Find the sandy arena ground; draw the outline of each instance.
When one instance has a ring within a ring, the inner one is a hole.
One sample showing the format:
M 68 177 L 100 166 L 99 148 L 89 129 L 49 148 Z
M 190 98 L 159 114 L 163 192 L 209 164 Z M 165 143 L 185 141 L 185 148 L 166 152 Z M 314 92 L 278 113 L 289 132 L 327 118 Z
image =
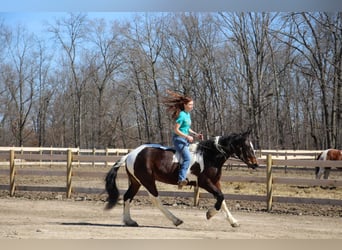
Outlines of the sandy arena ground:
M 16 192 L 14 197 L 9 197 L 9 192 L 2 190 L 0 194 L 0 239 L 342 239 L 342 206 L 326 205 L 274 203 L 271 213 L 265 212 L 266 206 L 265 202 L 239 201 L 227 200 L 227 204 L 233 215 L 242 225 L 238 228 L 232 228 L 224 218 L 224 214 L 218 214 L 210 220 L 206 220 L 206 210 L 214 204 L 215 200 L 201 198 L 199 207 L 193 207 L 193 198 L 167 197 L 161 197 L 163 204 L 179 218 L 185 222 L 177 228 L 156 208 L 151 203 L 148 197 L 135 197 L 131 212 L 132 218 L 138 222 L 141 227 L 135 228 L 123 226 L 122 221 L 122 204 L 109 211 L 104 211 L 106 195 L 99 195 L 73 194 L 71 199 L 65 199 L 65 193 L 37 192 Z M 292 185 L 276 185 L 274 189 L 274 195 L 296 197 L 342 199 L 342 187 L 329 189 Z M 250 183 L 223 183 L 222 187 L 225 194 L 244 194 L 265 195 L 266 184 Z M 16 185 L 32 185 L 65 186 L 65 176 L 58 177 L 50 176 L 26 176 L 16 175 Z M 104 188 L 103 178 L 81 177 L 74 176 L 73 186 Z M 274 170 L 274 176 L 298 178 L 313 178 L 313 171 L 298 171 L 292 168 L 285 174 L 283 169 Z M 251 171 L 244 167 L 223 170 L 223 175 L 254 176 L 265 176 L 264 170 Z M 74 171 L 91 171 L 105 173 L 109 170 L 102 167 L 82 167 Z M 122 178 L 118 180 L 119 187 L 123 189 L 127 188 L 127 179 Z M 158 190 L 178 190 L 173 185 L 161 185 Z M 4 175 L 0 177 L 0 183 L 9 185 L 9 177 Z M 342 171 L 331 173 L 331 178 L 342 179 Z M 43 167 L 40 169 L 65 169 L 57 165 L 56 167 Z M 38 167 L 24 166 L 28 169 Z
M 157 208 L 148 205 L 138 206 L 133 206 L 131 212 L 132 218 L 136 220 L 140 226 L 135 228 L 123 226 L 122 221 L 122 204 L 109 211 L 104 211 L 104 201 L 50 200 L 32 200 L 24 198 L 0 198 L 0 239 L 338 239 L 342 237 L 342 217 L 336 217 L 305 215 L 277 214 L 262 212 L 232 211 L 233 215 L 242 225 L 238 228 L 232 228 L 225 220 L 223 214 L 218 214 L 210 220 L 206 220 L 205 215 L 206 210 L 198 208 L 167 206 L 175 215 L 185 222 L 178 227 L 173 226 L 171 222 L 166 219 Z

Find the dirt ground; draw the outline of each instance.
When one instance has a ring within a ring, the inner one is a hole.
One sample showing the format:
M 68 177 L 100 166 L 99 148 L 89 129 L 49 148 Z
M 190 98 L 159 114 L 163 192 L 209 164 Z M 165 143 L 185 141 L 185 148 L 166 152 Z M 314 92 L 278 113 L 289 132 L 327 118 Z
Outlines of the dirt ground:
M 239 228 L 232 228 L 224 218 L 223 214 L 218 214 L 209 221 L 205 216 L 206 210 L 189 206 L 171 205 L 167 208 L 185 222 L 178 227 L 173 226 L 171 222 L 166 219 L 157 208 L 149 205 L 139 205 L 133 206 L 131 212 L 132 218 L 139 222 L 139 227 L 127 227 L 122 225 L 122 204 L 109 211 L 104 211 L 104 202 L 100 200 L 96 201 L 92 200 L 73 199 L 37 200 L 28 199 L 23 197 L 19 198 L 1 197 L 0 202 L 0 239 L 340 239 L 342 235 L 342 217 L 284 214 L 260 212 L 232 209 L 233 216 L 242 224 Z
M 274 203 L 271 213 L 266 212 L 266 202 L 238 201 L 227 200 L 227 204 L 233 215 L 242 225 L 238 228 L 232 228 L 224 218 L 224 214 L 218 214 L 210 220 L 206 220 L 206 210 L 214 204 L 214 199 L 200 199 L 199 207 L 193 207 L 193 198 L 160 197 L 164 205 L 179 218 L 185 222 L 177 228 L 156 208 L 151 203 L 148 197 L 135 197 L 131 211 L 132 218 L 138 222 L 141 227 L 135 228 L 127 227 L 122 224 L 122 204 L 109 211 L 104 211 L 106 195 L 73 194 L 71 199 L 66 199 L 64 193 L 16 191 L 15 197 L 9 197 L 7 190 L 1 190 L 0 195 L 0 239 L 342 239 L 342 206 L 324 205 Z M 342 199 L 342 187 L 327 189 L 316 187 L 277 185 L 274 189 L 274 195 L 285 196 Z M 223 183 L 222 187 L 225 194 L 244 194 L 265 195 L 265 184 L 251 183 Z M 17 175 L 16 180 L 17 185 L 32 185 L 65 186 L 65 177 L 43 176 L 23 176 Z M 96 178 L 74 177 L 72 186 L 104 188 L 103 178 Z M 290 170 L 285 174 L 283 169 L 273 171 L 275 176 L 286 177 L 313 178 L 313 171 L 304 171 Z M 246 176 L 265 176 L 264 170 L 251 171 L 244 167 L 224 170 L 224 174 Z M 106 173 L 109 169 L 94 167 L 80 167 L 76 171 L 92 171 Z M 158 190 L 175 190 L 174 185 L 160 185 Z M 118 180 L 119 188 L 127 189 L 127 179 Z M 0 184 L 9 184 L 8 176 L 0 176 Z M 341 179 L 342 172 L 333 172 L 331 178 Z M 53 170 L 61 167 L 47 167 Z

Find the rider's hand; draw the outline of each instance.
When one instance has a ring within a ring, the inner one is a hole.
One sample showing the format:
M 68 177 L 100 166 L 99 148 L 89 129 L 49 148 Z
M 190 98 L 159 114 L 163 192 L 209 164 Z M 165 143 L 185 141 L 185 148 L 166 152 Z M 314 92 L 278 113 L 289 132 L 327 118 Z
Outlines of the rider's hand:
M 192 143 L 193 141 L 193 137 L 192 136 L 188 136 L 185 138 L 189 141 L 188 142 Z

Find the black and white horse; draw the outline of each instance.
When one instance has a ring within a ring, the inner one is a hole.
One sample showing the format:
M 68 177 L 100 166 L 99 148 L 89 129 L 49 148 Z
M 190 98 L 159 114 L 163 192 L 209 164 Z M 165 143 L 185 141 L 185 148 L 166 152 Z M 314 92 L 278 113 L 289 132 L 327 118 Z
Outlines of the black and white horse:
M 123 220 L 126 226 L 138 226 L 137 222 L 133 220 L 130 215 L 130 204 L 140 187 L 144 186 L 148 192 L 154 205 L 160 209 L 163 214 L 177 226 L 184 222 L 175 216 L 167 209 L 163 206 L 159 198 L 156 181 L 170 184 L 177 185 L 179 166 L 179 160 L 174 151 L 159 145 L 149 144 L 145 144 L 138 147 L 117 161 L 106 176 L 106 190 L 108 194 L 106 209 L 110 209 L 117 203 L 119 195 L 119 191 L 116 184 L 116 178 L 119 167 L 125 165 L 129 181 L 129 186 L 123 197 L 124 204 L 123 213 Z M 207 219 L 209 219 L 221 210 L 225 213 L 226 218 L 233 227 L 239 226 L 239 224 L 229 211 L 225 202 L 223 194 L 220 187 L 220 181 L 223 163 L 231 156 L 237 157 L 253 169 L 259 166 L 258 165 L 253 146 L 249 138 L 251 133 L 249 131 L 239 134 L 231 134 L 227 136 L 218 136 L 211 140 L 202 141 L 191 145 L 192 159 L 188 172 L 188 178 L 195 177 L 198 186 L 204 189 L 213 195 L 216 199 L 215 205 L 207 211 Z M 187 185 L 193 185 L 194 181 L 189 181 Z

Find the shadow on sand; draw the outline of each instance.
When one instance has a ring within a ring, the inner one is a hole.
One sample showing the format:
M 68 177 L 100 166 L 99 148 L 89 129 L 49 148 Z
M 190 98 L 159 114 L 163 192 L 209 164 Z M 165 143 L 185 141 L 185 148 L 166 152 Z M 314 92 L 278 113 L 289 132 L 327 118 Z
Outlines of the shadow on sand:
M 82 226 L 99 227 L 128 227 L 128 226 L 121 224 L 104 224 L 98 223 L 80 222 L 61 222 L 63 223 L 58 223 L 59 225 L 68 226 Z M 148 226 L 140 225 L 137 227 L 142 228 L 148 228 L 165 229 L 175 229 L 178 227 L 170 227 L 152 226 Z

